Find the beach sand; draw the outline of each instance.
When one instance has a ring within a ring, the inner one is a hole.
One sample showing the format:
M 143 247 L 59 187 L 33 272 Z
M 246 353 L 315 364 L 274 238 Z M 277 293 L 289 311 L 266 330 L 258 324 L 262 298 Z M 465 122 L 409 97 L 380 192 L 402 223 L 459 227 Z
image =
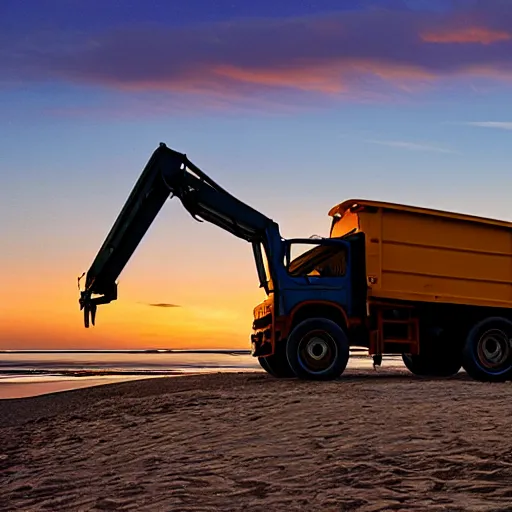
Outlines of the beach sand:
M 486 384 L 469 380 L 463 373 L 449 380 L 418 379 L 403 370 L 351 370 L 338 381 L 322 383 L 275 379 L 262 373 L 219 374 L 142 380 L 16 400 L 0 401 L 0 511 L 83 511 L 87 510 L 180 511 L 252 510 L 270 512 L 276 510 L 294 511 L 403 510 L 495 511 L 512 509 L 512 384 Z

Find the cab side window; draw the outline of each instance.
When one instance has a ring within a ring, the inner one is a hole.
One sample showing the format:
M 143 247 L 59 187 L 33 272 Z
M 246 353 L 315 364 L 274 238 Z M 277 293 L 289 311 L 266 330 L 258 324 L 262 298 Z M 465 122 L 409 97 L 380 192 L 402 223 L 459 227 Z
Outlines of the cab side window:
M 290 246 L 292 256 L 299 251 L 299 255 L 292 259 L 288 266 L 288 272 L 295 277 L 343 277 L 346 272 L 346 248 L 339 245 L 330 245 L 297 243 Z
M 346 256 L 345 251 L 341 250 L 332 255 L 329 259 L 322 264 L 320 264 L 317 268 L 320 276 L 325 277 L 341 277 L 345 275 L 346 271 Z

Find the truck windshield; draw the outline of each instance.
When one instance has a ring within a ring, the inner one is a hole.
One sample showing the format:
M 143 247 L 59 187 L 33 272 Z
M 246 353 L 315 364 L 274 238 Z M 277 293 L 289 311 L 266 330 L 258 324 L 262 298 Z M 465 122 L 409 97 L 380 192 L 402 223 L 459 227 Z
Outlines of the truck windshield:
M 346 250 L 344 246 L 332 245 L 314 244 L 313 248 L 309 248 L 313 244 L 300 243 L 290 243 L 290 255 L 299 253 L 300 254 L 291 260 L 287 267 L 289 274 L 294 277 L 316 276 L 321 277 L 340 277 L 345 275 L 346 269 Z

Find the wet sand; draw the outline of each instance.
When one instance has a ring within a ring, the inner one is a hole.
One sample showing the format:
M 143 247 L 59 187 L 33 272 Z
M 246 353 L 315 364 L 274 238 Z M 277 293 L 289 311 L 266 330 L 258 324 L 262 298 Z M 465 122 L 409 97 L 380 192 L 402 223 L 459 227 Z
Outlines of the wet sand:
M 341 380 L 325 383 L 278 380 L 261 373 L 220 374 L 141 380 L 15 400 L 0 401 L 0 511 L 84 511 L 88 510 L 179 511 L 279 510 L 294 511 L 403 510 L 491 511 L 512 510 L 512 384 L 484 384 L 469 380 L 463 373 L 449 380 L 418 379 L 403 370 L 349 370 Z
M 120 382 L 136 380 L 144 377 L 138 376 L 107 376 L 103 377 L 51 378 L 38 378 L 30 377 L 13 379 L 7 382 L 8 379 L 0 379 L 0 400 L 7 399 L 30 397 L 70 390 L 102 385 L 107 385 Z M 151 378 L 159 378 L 157 375 Z

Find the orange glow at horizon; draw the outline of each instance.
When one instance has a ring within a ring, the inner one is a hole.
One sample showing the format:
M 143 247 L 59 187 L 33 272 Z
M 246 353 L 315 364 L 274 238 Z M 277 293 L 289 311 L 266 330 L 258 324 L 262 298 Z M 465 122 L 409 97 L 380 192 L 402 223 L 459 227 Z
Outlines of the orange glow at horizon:
M 258 288 L 256 273 L 251 260 L 251 253 L 243 243 L 238 244 L 240 253 L 233 256 L 234 263 L 224 255 L 224 267 L 222 261 L 222 246 L 217 256 L 212 248 L 212 261 L 200 268 L 196 267 L 199 256 L 194 256 L 185 249 L 166 262 L 159 259 L 168 252 L 155 237 L 149 236 L 148 245 L 136 253 L 119 278 L 119 292 L 117 301 L 98 307 L 96 325 L 86 329 L 83 325 L 83 312 L 79 310 L 75 267 L 78 261 L 87 261 L 87 251 L 77 251 L 54 264 L 42 261 L 38 272 L 28 261 L 11 261 L 2 284 L 2 294 L 10 299 L 0 306 L 0 350 L 47 349 L 139 349 L 158 348 L 191 349 L 196 348 L 249 349 L 253 307 L 264 299 L 263 291 Z M 229 287 L 223 286 L 228 266 L 232 277 Z M 179 307 L 155 307 L 150 304 L 173 303 Z
M 194 305 L 171 308 L 161 308 L 134 301 L 130 295 L 121 293 L 119 299 L 111 304 L 98 306 L 96 325 L 86 329 L 83 325 L 83 316 L 78 305 L 78 297 L 69 286 L 68 293 L 58 296 L 48 296 L 42 305 L 12 303 L 0 313 L 0 349 L 86 349 L 98 348 L 106 349 L 183 348 L 249 348 L 249 336 L 251 328 L 253 307 L 262 300 L 261 293 L 237 294 L 235 305 L 227 297 Z

